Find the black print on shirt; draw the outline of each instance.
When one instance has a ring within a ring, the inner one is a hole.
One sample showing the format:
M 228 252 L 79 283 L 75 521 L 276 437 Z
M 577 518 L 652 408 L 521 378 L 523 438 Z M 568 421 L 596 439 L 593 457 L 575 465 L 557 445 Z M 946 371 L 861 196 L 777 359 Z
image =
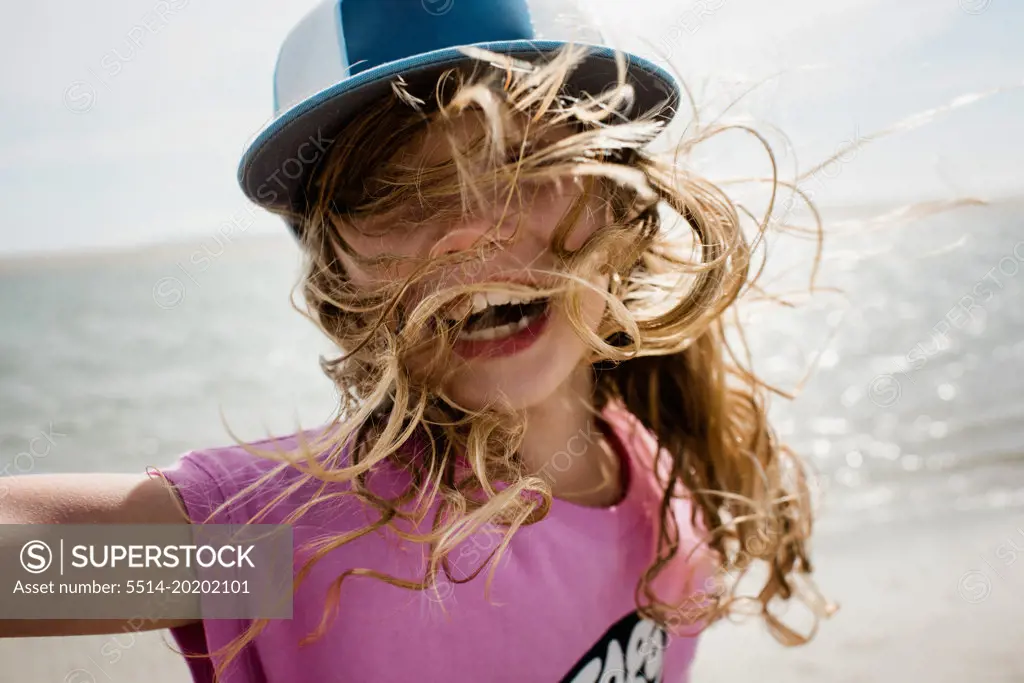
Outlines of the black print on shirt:
M 662 683 L 664 649 L 667 643 L 667 635 L 661 627 L 649 619 L 641 619 L 637 612 L 632 612 L 608 629 L 598 642 L 583 657 L 560 683 Z

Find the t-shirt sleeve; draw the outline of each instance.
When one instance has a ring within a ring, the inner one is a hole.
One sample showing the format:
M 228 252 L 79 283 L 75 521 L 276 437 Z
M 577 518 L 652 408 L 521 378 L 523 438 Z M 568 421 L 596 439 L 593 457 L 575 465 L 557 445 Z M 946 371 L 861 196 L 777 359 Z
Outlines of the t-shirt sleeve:
M 217 456 L 208 452 L 194 451 L 183 455 L 171 467 L 160 469 L 160 474 L 174 487 L 183 503 L 189 519 L 194 524 L 214 523 L 223 524 L 239 524 L 245 521 L 236 519 L 232 507 L 222 505 L 234 491 L 227 493 L 225 489 L 233 489 L 229 485 L 232 481 L 229 469 L 225 469 L 225 463 L 218 461 Z
M 191 522 L 195 524 L 245 524 L 248 520 L 248 506 L 243 504 L 223 506 L 224 502 L 237 492 L 244 489 L 258 473 L 248 453 L 241 456 L 227 449 L 211 451 L 196 451 L 184 454 L 172 466 L 160 469 L 159 474 L 177 490 Z M 195 623 L 171 629 L 171 633 L 187 662 L 194 683 L 244 683 L 263 681 L 256 644 L 250 644 L 232 663 L 220 679 L 214 678 L 214 663 L 220 660 L 209 656 L 230 644 L 251 626 L 251 622 L 244 619 L 205 619 Z

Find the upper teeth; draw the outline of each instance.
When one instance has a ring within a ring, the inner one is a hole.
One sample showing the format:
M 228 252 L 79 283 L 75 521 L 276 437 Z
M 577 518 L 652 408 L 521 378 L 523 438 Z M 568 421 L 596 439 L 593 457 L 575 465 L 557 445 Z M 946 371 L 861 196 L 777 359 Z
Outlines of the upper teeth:
M 478 292 L 473 294 L 471 299 L 465 300 L 451 311 L 451 316 L 455 319 L 460 319 L 473 314 L 481 312 L 490 306 L 513 304 L 524 304 L 534 300 L 539 297 L 526 297 L 518 296 L 508 292 L 492 291 L 490 292 Z

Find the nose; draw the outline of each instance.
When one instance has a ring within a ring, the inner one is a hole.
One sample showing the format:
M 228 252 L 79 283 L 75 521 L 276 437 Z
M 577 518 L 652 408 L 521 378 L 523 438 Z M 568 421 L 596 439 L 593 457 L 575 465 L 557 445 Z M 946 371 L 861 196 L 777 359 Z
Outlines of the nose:
M 505 221 L 499 226 L 495 225 L 496 221 L 492 218 L 474 218 L 465 219 L 456 225 L 445 230 L 429 251 L 430 257 L 434 257 L 488 248 L 500 248 L 508 242 L 514 232 L 514 221 Z

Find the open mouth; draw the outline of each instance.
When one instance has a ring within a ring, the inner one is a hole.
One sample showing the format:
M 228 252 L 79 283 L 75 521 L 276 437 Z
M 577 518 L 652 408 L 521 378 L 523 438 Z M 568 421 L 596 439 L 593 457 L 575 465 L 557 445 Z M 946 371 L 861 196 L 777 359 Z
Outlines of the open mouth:
M 450 312 L 446 321 L 451 328 L 465 318 L 465 322 L 456 340 L 469 342 L 494 340 L 512 336 L 526 329 L 546 313 L 549 306 L 549 299 L 545 297 L 523 297 L 503 292 L 474 293 L 471 299 L 464 302 L 462 306 Z

